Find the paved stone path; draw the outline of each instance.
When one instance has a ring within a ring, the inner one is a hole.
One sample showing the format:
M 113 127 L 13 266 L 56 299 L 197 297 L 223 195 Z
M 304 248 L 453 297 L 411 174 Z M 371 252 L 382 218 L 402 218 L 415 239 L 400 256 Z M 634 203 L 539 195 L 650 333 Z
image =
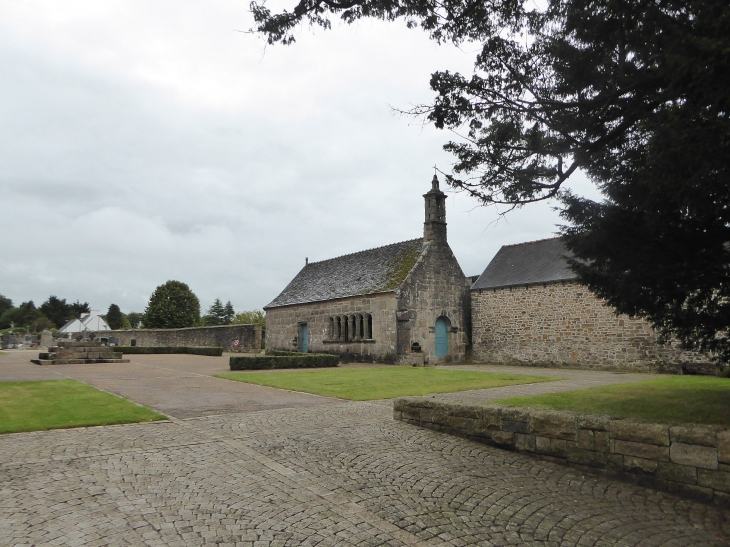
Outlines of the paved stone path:
M 448 368 L 467 370 L 481 370 L 487 372 L 493 372 L 545 376 L 563 379 L 551 382 L 510 386 L 499 388 L 442 394 L 433 397 L 449 400 L 458 400 L 466 402 L 491 402 L 509 397 L 539 395 L 609 385 L 649 380 L 660 376 L 636 373 L 615 373 L 600 371 L 587 371 L 568 369 L 552 369 L 529 367 L 491 365 L 456 365 Z
M 729 511 L 623 483 L 591 476 L 569 468 L 392 421 L 392 401 L 345 402 L 319 397 L 322 404 L 202 417 L 165 422 L 0 435 L 0 545 L 57 545 L 86 546 L 117 545 L 224 545 L 233 546 L 346 545 L 369 546 L 381 545 L 664 546 L 729 545 L 730 517 Z
M 29 359 L 38 355 L 26 350 L 8 352 L 0 356 L 0 381 L 37 380 L 72 378 L 148 406 L 170 417 L 183 418 L 206 416 L 216 414 L 246 412 L 337 403 L 336 399 L 213 378 L 212 374 L 231 372 L 228 365 L 228 356 L 216 357 L 189 355 L 129 355 L 131 362 L 122 365 L 90 364 L 40 366 L 29 363 Z

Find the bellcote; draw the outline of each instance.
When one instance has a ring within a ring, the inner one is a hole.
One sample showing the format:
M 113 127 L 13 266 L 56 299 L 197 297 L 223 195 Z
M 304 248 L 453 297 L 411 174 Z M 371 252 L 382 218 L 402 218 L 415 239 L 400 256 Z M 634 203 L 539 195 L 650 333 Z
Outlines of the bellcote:
M 446 242 L 445 200 L 447 196 L 439 189 L 439 181 L 435 173 L 432 182 L 432 187 L 430 191 L 423 195 L 425 202 L 424 239 L 426 242 L 435 241 L 439 241 Z

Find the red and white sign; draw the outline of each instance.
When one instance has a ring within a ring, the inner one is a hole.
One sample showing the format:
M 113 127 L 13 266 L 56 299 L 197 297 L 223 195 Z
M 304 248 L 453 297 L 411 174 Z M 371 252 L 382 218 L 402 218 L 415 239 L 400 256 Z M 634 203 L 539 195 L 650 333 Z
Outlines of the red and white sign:
M 237 338 L 235 341 L 234 339 L 232 343 L 233 347 L 238 347 L 239 345 L 239 341 Z

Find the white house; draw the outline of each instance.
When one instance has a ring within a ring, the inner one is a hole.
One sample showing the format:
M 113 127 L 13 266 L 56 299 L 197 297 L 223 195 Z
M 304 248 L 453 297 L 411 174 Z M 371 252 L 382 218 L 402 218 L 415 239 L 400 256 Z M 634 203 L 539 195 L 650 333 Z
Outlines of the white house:
M 71 320 L 64 325 L 59 331 L 63 333 L 73 333 L 89 331 L 106 331 L 111 330 L 108 324 L 101 315 L 99 311 L 93 310 L 91 312 L 76 319 Z

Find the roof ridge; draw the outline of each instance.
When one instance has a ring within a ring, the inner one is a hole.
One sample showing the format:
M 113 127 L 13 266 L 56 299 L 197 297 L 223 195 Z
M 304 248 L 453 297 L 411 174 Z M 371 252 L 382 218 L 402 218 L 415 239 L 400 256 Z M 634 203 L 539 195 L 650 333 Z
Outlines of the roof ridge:
M 562 234 L 561 236 L 557 236 L 528 241 L 518 243 L 508 244 L 503 245 L 502 247 L 513 247 L 546 241 L 548 241 L 557 239 L 561 239 L 563 238 Z
M 408 243 L 412 243 L 418 241 L 422 241 L 424 238 L 415 238 L 410 240 L 406 240 L 373 248 L 365 249 L 358 251 L 341 255 L 334 257 L 318 261 L 310 262 L 306 265 L 309 266 L 322 263 L 340 259 L 346 257 L 355 255 L 371 251 Z

